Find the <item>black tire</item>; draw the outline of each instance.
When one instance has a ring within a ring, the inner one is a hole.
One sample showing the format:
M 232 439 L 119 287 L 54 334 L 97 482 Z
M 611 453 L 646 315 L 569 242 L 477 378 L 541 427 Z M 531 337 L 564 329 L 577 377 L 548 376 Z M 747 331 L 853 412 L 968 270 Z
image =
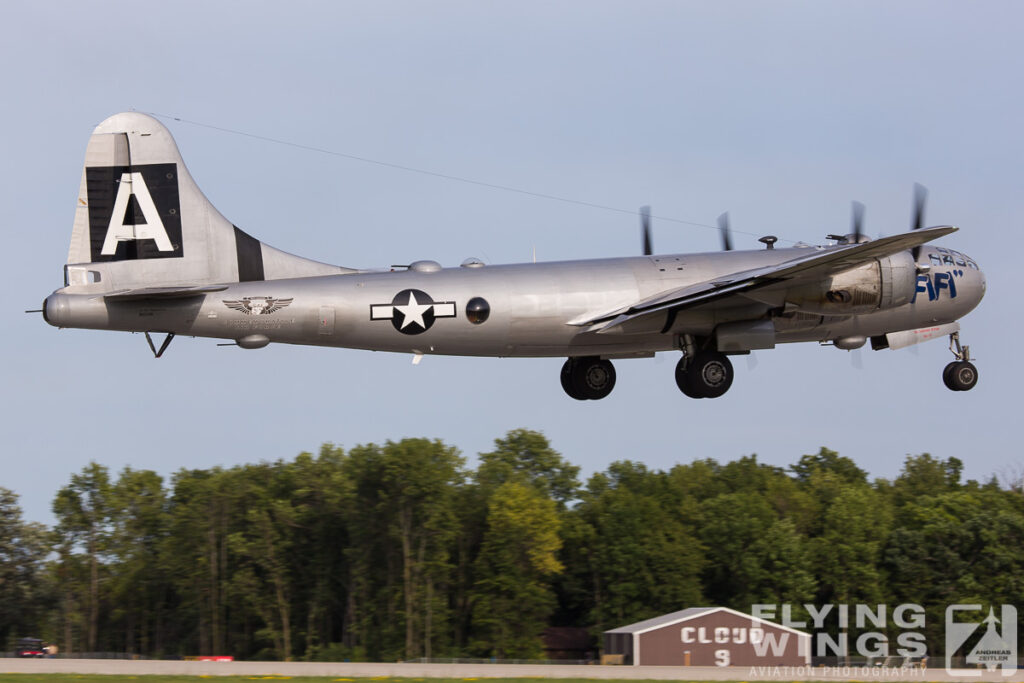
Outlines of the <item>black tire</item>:
M 951 376 L 957 364 L 957 360 L 947 364 L 944 369 L 942 375 L 943 382 L 947 388 L 953 391 L 957 391 L 958 390 L 952 382 Z
M 690 398 L 698 399 L 704 397 L 697 393 L 692 385 L 692 379 L 687 367 L 685 356 L 677 362 L 675 373 L 675 378 L 677 386 L 683 394 Z
M 706 398 L 716 398 L 722 396 L 730 388 L 733 381 L 734 374 L 732 365 L 727 356 L 717 351 L 706 351 L 697 353 L 691 362 L 687 371 L 689 385 L 694 393 Z
M 586 400 L 585 396 L 581 395 L 577 392 L 572 378 L 574 373 L 575 358 L 568 358 L 563 365 L 560 374 L 560 379 L 562 387 L 566 394 L 572 398 L 578 400 Z
M 616 376 L 614 367 L 610 361 L 594 357 L 582 357 L 573 359 L 573 366 L 571 372 L 571 382 L 575 392 L 586 399 L 593 400 L 599 400 L 609 395 L 615 386 Z
M 954 391 L 968 391 L 976 385 L 978 378 L 978 373 L 976 367 L 968 361 L 960 361 L 948 364 L 943 372 L 943 380 L 947 387 Z

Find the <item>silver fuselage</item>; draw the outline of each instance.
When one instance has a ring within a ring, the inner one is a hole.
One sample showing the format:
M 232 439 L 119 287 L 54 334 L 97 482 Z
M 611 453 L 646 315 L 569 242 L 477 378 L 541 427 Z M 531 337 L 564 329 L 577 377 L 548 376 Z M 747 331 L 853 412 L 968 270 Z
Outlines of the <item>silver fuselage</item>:
M 985 275 L 973 264 L 935 265 L 935 247 L 925 246 L 913 302 L 887 308 L 829 302 L 821 297 L 832 285 L 828 282 L 796 282 L 733 300 L 690 308 L 673 315 L 663 314 L 637 328 L 615 330 L 603 334 L 571 323 L 587 316 L 614 310 L 663 291 L 789 260 L 815 247 L 453 268 L 355 272 L 337 275 L 226 283 L 222 291 L 184 298 L 108 301 L 94 284 L 61 288 L 46 299 L 44 315 L 50 324 L 62 327 L 169 333 L 199 337 L 352 348 L 406 353 L 510 357 L 577 356 L 630 357 L 678 348 L 680 334 L 710 337 L 721 323 L 769 319 L 775 331 L 775 342 L 827 341 L 842 337 L 871 336 L 953 322 L 972 310 L 985 294 Z M 427 294 L 431 302 L 418 308 L 434 319 L 401 328 L 395 317 L 405 300 L 395 298 L 407 289 Z M 468 301 L 485 299 L 490 311 L 485 321 L 475 325 L 465 313 Z M 869 267 L 841 275 L 847 282 L 862 279 L 869 285 L 877 276 Z

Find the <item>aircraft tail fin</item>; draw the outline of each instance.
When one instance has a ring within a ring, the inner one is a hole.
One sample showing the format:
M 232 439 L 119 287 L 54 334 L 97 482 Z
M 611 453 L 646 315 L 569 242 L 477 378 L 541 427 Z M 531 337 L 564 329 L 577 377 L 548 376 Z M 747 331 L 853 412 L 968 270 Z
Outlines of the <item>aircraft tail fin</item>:
M 65 274 L 66 285 L 83 286 L 98 292 L 149 287 L 189 287 L 221 283 L 345 273 L 352 270 L 305 259 L 270 247 L 231 224 L 203 195 L 186 168 L 169 130 L 157 120 L 140 112 L 118 113 L 97 126 L 88 143 Z

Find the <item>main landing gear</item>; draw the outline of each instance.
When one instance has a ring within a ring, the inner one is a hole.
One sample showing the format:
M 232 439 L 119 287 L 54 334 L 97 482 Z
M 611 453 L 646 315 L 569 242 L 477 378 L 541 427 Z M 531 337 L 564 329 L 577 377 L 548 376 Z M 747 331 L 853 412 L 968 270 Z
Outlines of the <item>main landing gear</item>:
M 682 356 L 675 369 L 675 379 L 678 387 L 687 396 L 693 398 L 716 398 L 722 396 L 731 386 L 734 375 L 732 364 L 725 354 L 710 349 Z M 614 387 L 616 379 L 615 369 L 610 361 L 594 356 L 568 358 L 562 366 L 560 378 L 562 387 L 569 396 L 578 400 L 598 400 L 608 396 Z
M 948 389 L 955 391 L 967 391 L 974 387 L 978 379 L 978 373 L 976 368 L 970 361 L 969 346 L 962 346 L 959 339 L 959 332 L 955 332 L 950 335 L 950 350 L 957 359 L 946 366 L 943 371 L 943 380 Z
M 732 363 L 725 354 L 714 349 L 707 340 L 684 334 L 678 339 L 679 347 L 683 352 L 683 356 L 676 365 L 675 376 L 677 386 L 684 395 L 691 398 L 716 398 L 722 396 L 732 385 L 734 374 Z
M 731 362 L 727 356 L 717 351 L 701 351 L 691 355 L 684 355 L 677 364 L 675 371 L 675 377 L 677 385 L 683 394 L 691 398 L 716 398 L 722 396 L 730 387 L 733 381 L 734 373 Z
M 614 387 L 616 379 L 615 369 L 610 361 L 596 357 L 572 357 L 567 359 L 562 368 L 560 377 L 562 386 L 566 393 L 571 397 L 578 400 L 597 400 L 606 397 Z

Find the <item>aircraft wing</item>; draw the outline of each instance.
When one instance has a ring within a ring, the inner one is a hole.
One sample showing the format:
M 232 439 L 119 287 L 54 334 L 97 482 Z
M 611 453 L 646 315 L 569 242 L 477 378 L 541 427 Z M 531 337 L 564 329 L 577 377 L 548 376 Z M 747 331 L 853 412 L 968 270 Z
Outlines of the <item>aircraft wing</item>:
M 858 244 L 842 245 L 823 251 L 814 251 L 778 264 L 738 272 L 695 284 L 662 292 L 614 311 L 571 322 L 575 326 L 600 325 L 595 331 L 602 333 L 630 321 L 669 310 L 677 311 L 718 300 L 788 280 L 826 277 L 914 247 L 957 231 L 954 226 L 942 226 L 912 231 Z

